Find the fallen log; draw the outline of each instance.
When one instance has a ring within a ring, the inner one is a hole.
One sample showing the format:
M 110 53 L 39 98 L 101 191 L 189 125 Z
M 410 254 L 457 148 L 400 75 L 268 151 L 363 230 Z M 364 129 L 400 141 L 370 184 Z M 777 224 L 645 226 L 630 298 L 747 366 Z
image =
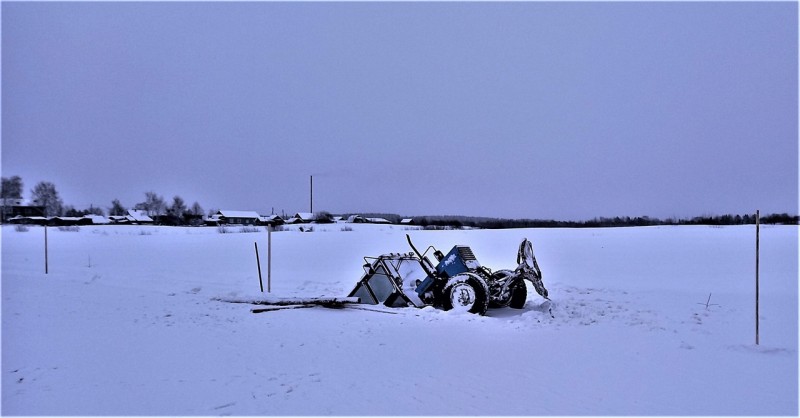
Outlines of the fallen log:
M 275 306 L 264 308 L 255 308 L 251 309 L 251 313 L 259 313 L 276 311 L 281 310 L 295 309 L 310 308 L 314 307 L 316 305 L 287 305 L 285 306 Z
M 214 298 L 213 300 L 230 303 L 238 303 L 258 305 L 279 306 L 302 305 L 334 307 L 340 307 L 346 304 L 360 304 L 360 297 L 328 297 L 306 298 L 276 298 L 266 297 L 268 298 L 250 299 L 224 298 Z

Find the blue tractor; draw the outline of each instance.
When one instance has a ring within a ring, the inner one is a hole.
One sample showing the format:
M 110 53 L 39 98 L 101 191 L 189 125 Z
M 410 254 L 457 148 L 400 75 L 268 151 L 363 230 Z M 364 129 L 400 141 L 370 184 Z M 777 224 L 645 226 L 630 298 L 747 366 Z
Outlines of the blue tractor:
M 503 307 L 522 308 L 527 300 L 526 280 L 530 282 L 538 294 L 549 301 L 548 292 L 542 282 L 542 276 L 530 242 L 526 238 L 521 242 L 517 256 L 517 269 L 492 271 L 479 263 L 469 246 L 455 245 L 446 255 L 431 246 L 424 253 L 420 253 L 407 234 L 407 240 L 413 252 L 384 254 L 378 257 L 365 257 L 364 274 L 348 297 L 359 297 L 361 303 L 382 304 L 392 307 L 421 306 L 432 306 L 447 310 L 457 310 L 484 315 L 488 308 Z M 438 263 L 434 265 L 426 255 L 430 249 Z

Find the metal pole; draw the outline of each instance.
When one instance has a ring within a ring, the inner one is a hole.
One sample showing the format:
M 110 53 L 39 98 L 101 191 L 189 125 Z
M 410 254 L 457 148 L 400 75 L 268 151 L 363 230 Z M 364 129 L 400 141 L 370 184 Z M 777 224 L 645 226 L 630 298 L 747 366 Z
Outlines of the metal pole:
M 272 247 L 271 243 L 272 239 L 271 238 L 272 228 L 273 227 L 269 226 L 267 227 L 268 233 L 268 293 L 271 293 L 271 247 Z
M 47 274 L 49 273 L 48 264 L 48 242 L 47 225 L 45 225 L 44 228 L 45 248 L 45 273 Z
M 310 176 L 310 213 L 314 214 L 313 213 L 313 176 L 314 175 Z
M 257 262 L 259 278 L 260 286 L 262 294 L 263 292 L 263 284 L 261 272 L 260 261 L 259 257 L 258 252 L 257 242 L 254 242 L 255 247 L 255 251 Z
M 761 211 L 757 210 L 756 215 L 756 284 L 755 295 L 756 299 L 755 303 L 756 335 L 756 345 L 759 345 L 759 261 L 760 239 L 760 212 Z

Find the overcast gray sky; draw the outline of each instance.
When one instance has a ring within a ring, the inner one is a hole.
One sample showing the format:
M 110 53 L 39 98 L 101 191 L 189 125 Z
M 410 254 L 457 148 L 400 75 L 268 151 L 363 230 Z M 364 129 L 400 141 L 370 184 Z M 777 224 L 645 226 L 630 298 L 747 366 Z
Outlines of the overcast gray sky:
M 38 181 L 53 181 L 66 204 L 108 207 L 115 197 L 130 208 L 152 190 L 170 200 L 176 195 L 206 208 L 295 212 L 309 210 L 309 176 L 314 174 L 314 209 L 332 212 L 390 212 L 405 215 L 440 214 L 581 220 L 599 216 L 689 217 L 704 214 L 798 212 L 798 3 L 652 3 L 214 3 L 2 3 L 2 176 L 21 175 L 27 196 Z

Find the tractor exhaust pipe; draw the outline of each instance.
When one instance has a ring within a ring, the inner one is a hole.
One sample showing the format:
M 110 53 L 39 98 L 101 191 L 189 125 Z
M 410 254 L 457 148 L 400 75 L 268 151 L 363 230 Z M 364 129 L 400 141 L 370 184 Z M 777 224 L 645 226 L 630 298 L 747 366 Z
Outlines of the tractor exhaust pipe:
M 406 234 L 407 240 L 410 246 L 422 262 L 421 264 L 427 276 L 431 277 L 435 277 L 435 272 L 432 264 L 429 259 L 423 256 L 414 245 L 412 242 L 409 234 Z
M 409 234 L 406 234 L 407 240 L 410 246 L 420 259 L 424 258 L 423 257 L 422 255 L 414 245 L 413 242 L 412 242 Z

